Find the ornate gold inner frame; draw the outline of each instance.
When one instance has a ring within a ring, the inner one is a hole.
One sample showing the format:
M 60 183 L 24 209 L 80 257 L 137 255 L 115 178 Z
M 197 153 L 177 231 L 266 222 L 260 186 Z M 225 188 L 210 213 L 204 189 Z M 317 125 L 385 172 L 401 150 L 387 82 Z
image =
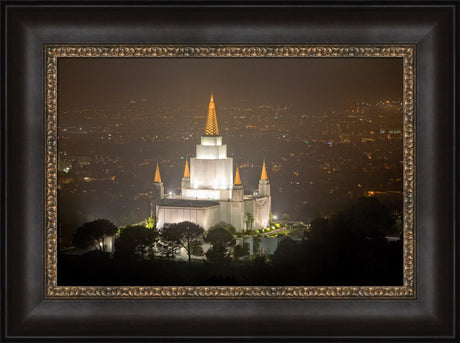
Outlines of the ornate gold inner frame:
M 210 46 L 134 45 L 47 45 L 44 47 L 46 80 L 45 87 L 46 144 L 45 183 L 45 223 L 46 227 L 45 242 L 45 297 L 49 299 L 90 298 L 148 298 L 152 299 L 215 298 L 302 299 L 309 298 L 319 298 L 344 299 L 349 298 L 412 299 L 416 297 L 416 272 L 415 191 L 415 45 L 340 46 L 336 45 L 268 45 L 258 46 L 218 45 Z M 172 287 L 145 286 L 141 287 L 131 286 L 57 286 L 57 143 L 57 105 L 58 84 L 57 65 L 59 59 L 68 57 L 105 58 L 117 57 L 144 58 L 170 57 L 179 58 L 219 58 L 223 57 L 242 58 L 332 58 L 354 57 L 379 58 L 397 57 L 402 59 L 403 67 L 403 192 L 404 225 L 403 237 L 404 243 L 403 286 L 304 286 L 263 287 L 259 286 L 196 286 Z

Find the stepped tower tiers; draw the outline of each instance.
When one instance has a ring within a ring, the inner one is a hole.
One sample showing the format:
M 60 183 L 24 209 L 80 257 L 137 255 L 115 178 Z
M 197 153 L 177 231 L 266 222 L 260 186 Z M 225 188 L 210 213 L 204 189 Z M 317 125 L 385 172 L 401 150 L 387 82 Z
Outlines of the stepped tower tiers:
M 244 190 L 238 166 L 236 166 L 234 180 L 233 176 L 233 159 L 227 156 L 227 147 L 222 142 L 218 126 L 214 99 L 211 94 L 204 132 L 200 144 L 196 146 L 196 156 L 186 160 L 181 185 L 182 191 L 180 196 L 165 196 L 158 165 L 156 169 L 151 203 L 152 207 L 152 215 L 156 215 L 157 221 L 157 227 L 161 228 L 168 223 L 176 223 L 184 221 L 190 221 L 200 225 L 207 230 L 211 227 L 221 222 L 232 224 L 238 232 L 242 232 L 246 226 L 246 219 L 248 214 L 253 216 L 252 228 L 266 228 L 269 224 L 271 204 L 270 186 L 264 159 L 259 185 L 259 193 L 255 195 L 244 195 Z
M 155 172 L 154 181 L 151 198 L 150 199 L 150 215 L 156 217 L 157 215 L 156 211 L 157 205 L 159 205 L 164 197 L 164 187 L 163 182 L 162 182 L 158 163 L 157 163 Z
M 204 134 L 201 138 L 201 144 L 196 146 L 196 157 L 190 159 L 190 177 L 189 186 L 182 187 L 182 198 L 209 200 L 227 200 L 232 198 L 233 180 L 233 159 L 227 156 L 227 146 L 222 143 L 222 136 L 220 136 L 218 127 L 215 104 L 213 95 L 211 95 Z

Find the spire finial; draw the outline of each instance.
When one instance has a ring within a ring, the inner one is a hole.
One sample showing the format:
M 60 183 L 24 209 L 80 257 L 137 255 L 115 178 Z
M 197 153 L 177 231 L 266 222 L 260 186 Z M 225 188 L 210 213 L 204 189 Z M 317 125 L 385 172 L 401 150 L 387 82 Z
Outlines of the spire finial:
M 268 178 L 266 170 L 265 158 L 264 157 L 263 163 L 261 177 L 260 179 L 263 180 L 268 180 Z
M 184 172 L 184 176 L 183 176 L 184 178 L 189 177 L 190 177 L 190 173 L 188 161 L 187 159 L 186 162 Z
M 156 169 L 155 173 L 154 182 L 160 183 L 162 182 L 161 179 L 159 168 L 158 162 L 157 161 Z
M 208 109 L 208 113 L 206 123 L 205 132 L 205 136 L 218 136 L 219 134 L 218 126 L 217 121 L 215 105 L 213 95 L 212 93 L 211 96 Z
M 239 170 L 238 166 L 237 165 L 235 178 L 234 185 L 241 185 L 241 182 Z

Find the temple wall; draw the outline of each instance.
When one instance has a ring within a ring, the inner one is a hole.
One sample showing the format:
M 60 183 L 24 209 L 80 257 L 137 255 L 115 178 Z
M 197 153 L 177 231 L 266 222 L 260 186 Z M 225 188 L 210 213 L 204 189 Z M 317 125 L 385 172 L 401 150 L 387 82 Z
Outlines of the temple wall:
M 236 202 L 231 202 L 230 217 L 231 217 L 229 222 L 235 227 L 237 232 L 241 232 L 244 230 L 245 226 L 245 221 L 244 202 L 242 201 L 234 201 Z
M 189 207 L 175 207 L 157 206 L 158 218 L 157 228 L 163 227 L 167 223 L 177 223 L 185 221 L 188 221 L 196 223 L 201 226 L 206 230 L 213 226 L 221 221 L 220 214 L 220 209 L 218 205 L 210 207 L 203 208 Z
M 265 228 L 269 225 L 270 218 L 271 202 L 271 197 L 259 197 L 257 198 L 249 199 L 245 199 L 244 204 L 244 215 L 249 212 L 254 218 L 253 229 L 258 230 L 256 229 Z M 244 218 L 244 228 L 246 224 L 245 222 L 246 218 Z
M 243 224 L 244 222 L 244 201 L 221 201 L 220 203 L 221 221 L 228 223 L 234 226 L 237 232 L 242 232 L 244 228 Z
M 257 228 L 266 228 L 269 224 L 270 219 L 271 201 L 271 196 L 267 197 L 257 198 L 255 201 L 256 205 L 255 207 L 256 209 L 254 217 L 254 226 Z
M 227 200 L 232 198 L 232 189 L 194 189 L 186 188 L 182 190 L 182 197 L 187 199 L 206 200 Z

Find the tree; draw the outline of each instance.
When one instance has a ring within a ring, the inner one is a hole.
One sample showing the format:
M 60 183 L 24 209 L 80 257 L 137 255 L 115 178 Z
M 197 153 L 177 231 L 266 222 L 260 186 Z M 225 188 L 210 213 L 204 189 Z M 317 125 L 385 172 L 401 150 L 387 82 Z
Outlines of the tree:
M 329 221 L 323 218 L 312 221 L 310 229 L 306 232 L 306 239 L 301 244 L 300 259 L 307 262 L 304 267 L 303 273 L 310 276 L 312 280 L 321 280 L 325 285 L 339 282 L 344 284 L 377 282 L 386 279 L 398 280 L 392 271 L 397 268 L 401 268 L 397 249 L 393 252 L 390 245 L 386 242 L 385 233 L 393 229 L 393 220 L 387 208 L 375 197 L 369 197 L 359 199 L 348 208 L 331 217 Z M 395 267 L 390 267 L 393 262 Z
M 244 257 L 249 255 L 249 243 L 245 242 L 244 242 L 240 245 L 235 245 L 233 251 L 233 255 L 235 259 L 240 259 L 238 258 Z
M 153 216 L 149 216 L 145 221 L 144 226 L 149 229 L 155 229 L 156 227 L 156 218 Z
M 217 225 L 209 229 L 205 238 L 205 241 L 211 244 L 213 246 L 207 251 L 206 256 L 208 260 L 216 262 L 221 262 L 228 261 L 230 257 L 232 249 L 236 242 L 231 233 L 222 226 Z
M 247 212 L 245 215 L 246 230 L 248 231 L 252 230 L 254 221 L 254 219 L 253 215 Z
M 168 225 L 163 228 L 161 236 L 163 241 L 167 244 L 169 243 L 178 247 L 183 247 L 187 253 L 189 263 L 191 263 L 191 256 L 197 254 L 202 254 L 202 250 L 198 249 L 198 245 L 200 247 L 203 241 L 204 229 L 200 225 L 187 221 L 179 223 L 173 224 Z
M 274 216 L 272 212 L 270 210 L 269 215 L 269 223 L 271 226 L 272 222 L 274 222 Z
M 132 227 L 127 227 L 122 229 L 118 238 L 116 239 L 114 244 L 115 248 L 115 257 L 119 259 L 126 260 L 134 260 L 136 257 L 136 240 L 132 237 L 135 235 L 131 233 L 132 229 L 137 229 Z
M 253 252 L 254 254 L 258 254 L 259 252 L 260 246 L 260 242 L 261 240 L 259 236 L 253 236 Z
M 175 242 L 169 242 L 164 240 L 160 240 L 157 245 L 158 250 L 163 259 L 170 260 L 174 260 L 176 251 L 179 247 L 179 245 Z
M 228 231 L 233 235 L 237 234 L 236 233 L 236 228 L 232 225 L 223 221 L 213 226 L 216 227 L 220 227 L 226 229 Z
M 196 240 L 191 242 L 191 255 L 194 256 L 203 256 L 204 254 L 203 245 L 202 247 L 203 241 L 201 240 Z
M 153 248 L 158 239 L 158 232 L 154 229 L 150 229 L 142 225 L 137 225 L 133 226 L 128 226 L 121 230 L 120 234 L 115 243 L 117 257 L 128 259 L 134 258 L 138 253 L 143 261 L 145 252 L 149 251 L 151 257 L 154 257 Z
M 374 239 L 379 238 L 384 238 L 384 235 L 393 231 L 394 221 L 391 216 L 391 213 L 387 207 L 381 203 L 377 197 L 361 197 L 348 209 L 340 212 L 334 217 L 332 221 L 334 225 L 348 229 L 359 235 Z
M 300 259 L 298 250 L 300 244 L 288 237 L 286 237 L 278 243 L 277 248 L 273 254 L 272 260 L 276 265 L 276 263 L 281 264 L 279 263 L 288 264 L 294 264 L 298 263 Z
M 113 223 L 108 220 L 104 219 L 99 219 L 94 221 L 85 223 L 77 229 L 74 235 L 73 240 L 73 244 L 77 247 L 81 249 L 88 249 L 90 246 L 94 246 L 95 249 L 101 251 L 105 251 L 104 239 L 108 236 L 114 235 L 117 231 L 116 227 Z

